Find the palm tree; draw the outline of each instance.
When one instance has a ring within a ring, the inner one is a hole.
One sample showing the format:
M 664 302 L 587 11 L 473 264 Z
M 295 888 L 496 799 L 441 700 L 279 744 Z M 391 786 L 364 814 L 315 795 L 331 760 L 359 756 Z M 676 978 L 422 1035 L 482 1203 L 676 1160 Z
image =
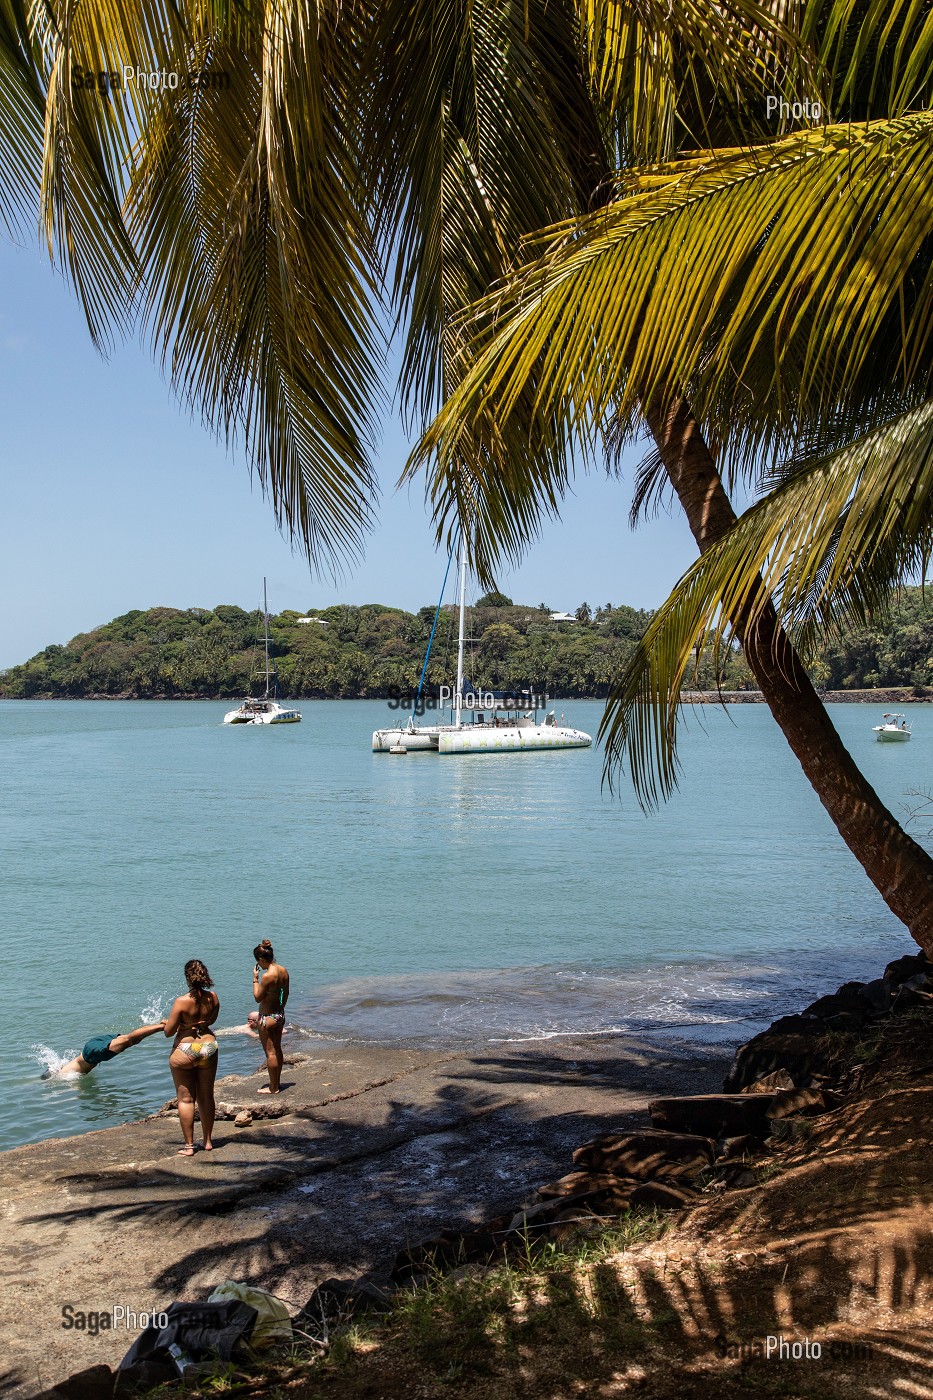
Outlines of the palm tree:
M 555 482 L 541 469 L 533 433 L 521 457 L 504 468 L 487 447 L 528 393 L 552 434 L 591 443 L 642 412 L 657 446 L 657 463 L 641 484 L 651 491 L 662 467 L 686 514 L 703 555 L 731 533 L 736 519 L 700 421 L 722 446 L 726 472 L 753 471 L 791 451 L 838 446 L 914 407 L 929 388 L 931 169 L 930 40 L 907 5 L 885 11 L 883 35 L 856 6 L 836 5 L 835 20 L 849 12 L 849 31 L 831 30 L 821 56 L 835 77 L 831 100 L 849 103 L 864 123 L 800 131 L 751 149 L 717 150 L 631 174 L 609 206 L 537 236 L 543 250 L 460 320 L 464 347 L 459 384 L 415 457 L 415 466 L 432 462 L 434 500 L 443 501 L 455 471 L 468 479 L 467 491 L 480 516 L 478 558 L 487 570 L 518 545 L 541 516 L 533 495 Z M 721 608 L 728 634 L 739 640 L 771 710 L 844 839 L 888 903 L 927 951 L 933 954 L 933 861 L 888 812 L 844 749 L 775 610 L 772 594 L 783 575 L 757 571 L 768 546 L 749 557 L 716 548 L 716 566 L 699 565 L 653 628 L 615 695 L 603 727 L 609 772 L 627 751 L 642 798 L 649 803 L 670 789 L 676 775 L 675 718 L 681 679 L 692 649 Z M 886 500 L 888 533 L 853 577 L 838 516 L 815 537 L 808 584 L 822 581 L 831 548 L 850 601 L 878 603 L 886 585 L 927 547 L 929 517 L 899 491 Z M 799 525 L 812 505 L 804 476 L 773 508 L 794 504 Z M 854 50 L 868 56 L 864 73 L 835 61 Z M 700 579 L 707 584 L 705 612 L 695 608 Z M 870 121 L 872 100 L 883 113 Z
M 897 0 L 883 21 L 861 0 L 809 0 L 794 32 L 753 0 L 586 0 L 403 0 L 275 6 L 251 0 L 235 7 L 56 3 L 24 13 L 18 0 L 0 0 L 0 117 L 6 139 L 0 189 L 11 222 L 35 189 L 48 244 L 73 279 L 98 342 L 133 318 L 143 322 L 182 399 L 229 439 L 242 438 L 279 518 L 316 560 L 334 565 L 358 547 L 373 505 L 372 455 L 383 343 L 376 307 L 385 287 L 405 334 L 401 398 L 416 424 L 450 399 L 431 490 L 439 533 L 468 520 L 475 564 L 488 578 L 493 561 L 519 552 L 547 512 L 557 512 L 581 442 L 588 447 L 608 416 L 620 439 L 644 419 L 702 551 L 724 536 L 735 519 L 700 419 L 716 442 L 732 419 L 700 395 L 709 363 L 733 372 L 741 342 L 723 358 L 710 353 L 733 308 L 690 306 L 666 295 L 649 250 L 631 287 L 650 287 L 623 343 L 603 337 L 595 355 L 586 320 L 548 332 L 519 364 L 462 313 L 503 278 L 518 300 L 500 299 L 516 338 L 530 326 L 520 263 L 523 239 L 563 220 L 548 257 L 574 253 L 618 211 L 665 199 L 683 169 L 668 162 L 703 151 L 742 143 L 760 161 L 771 154 L 765 95 L 837 94 L 859 112 L 880 72 L 886 95 L 918 89 L 914 5 Z M 931 869 L 858 773 L 839 741 L 764 593 L 760 609 L 732 619 L 761 687 L 826 806 L 885 897 L 921 940 L 929 936 Z M 176 74 L 177 84 L 106 81 L 144 53 L 150 72 Z M 595 409 L 607 348 L 627 387 Z M 495 388 L 507 389 L 495 417 L 475 411 Z M 682 324 L 700 350 L 694 363 L 676 349 Z M 760 390 L 765 352 L 759 343 L 748 356 Z M 895 849 L 896 879 L 877 852 Z M 660 323 L 665 328 L 650 357 L 644 350 Z

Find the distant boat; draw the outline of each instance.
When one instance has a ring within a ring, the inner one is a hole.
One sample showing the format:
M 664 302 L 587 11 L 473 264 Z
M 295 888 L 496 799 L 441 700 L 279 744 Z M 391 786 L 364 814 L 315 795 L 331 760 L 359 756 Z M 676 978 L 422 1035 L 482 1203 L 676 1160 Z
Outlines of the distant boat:
M 885 713 L 883 717 L 883 724 L 872 727 L 879 742 L 907 742 L 911 737 L 911 731 L 907 724 L 905 715 L 896 713 Z
M 538 718 L 538 708 L 546 708 L 547 697 L 539 697 L 530 686 L 510 694 L 472 686 L 464 677 L 465 596 L 466 584 L 466 547 L 461 539 L 458 650 L 456 690 L 449 696 L 452 713 L 451 724 L 416 725 L 412 718 L 407 726 L 375 730 L 372 736 L 372 751 L 399 754 L 421 751 L 453 754 L 583 748 L 592 745 L 591 736 L 558 722 L 553 711 L 546 713 L 542 722 Z M 431 647 L 430 641 L 422 673 L 423 683 Z M 464 723 L 464 708 L 471 715 L 471 722 Z
M 270 662 L 269 615 L 268 608 L 266 578 L 263 582 L 263 602 L 265 663 L 265 692 L 262 698 L 245 698 L 236 709 L 227 712 L 222 723 L 232 725 L 266 725 L 299 723 L 303 718 L 298 709 L 281 705 L 277 698 L 277 678 Z

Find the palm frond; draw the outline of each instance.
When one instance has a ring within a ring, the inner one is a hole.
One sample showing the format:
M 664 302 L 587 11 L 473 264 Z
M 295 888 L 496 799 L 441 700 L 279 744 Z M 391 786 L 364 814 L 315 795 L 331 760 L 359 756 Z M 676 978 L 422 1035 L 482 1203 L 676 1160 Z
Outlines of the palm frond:
M 519 395 L 531 390 L 538 413 L 558 416 L 564 432 L 592 441 L 611 415 L 630 413 L 639 401 L 685 390 L 714 437 L 745 432 L 751 471 L 765 452 L 786 451 L 802 430 L 848 397 L 865 392 L 864 378 L 871 373 L 899 393 L 928 384 L 933 313 L 933 139 L 933 115 L 921 113 L 886 123 L 794 133 L 766 151 L 722 151 L 664 168 L 598 215 L 552 228 L 543 240 L 544 251 L 472 309 L 465 321 L 467 358 L 460 383 L 416 452 L 415 463 L 455 450 L 461 434 L 492 414 L 504 426 Z
M 199 34 L 197 44 L 226 82 L 168 94 L 159 113 L 151 114 L 127 198 L 128 222 L 145 276 L 139 291 L 153 342 L 183 400 L 230 443 L 241 440 L 283 527 L 302 544 L 312 562 L 333 572 L 359 551 L 375 500 L 372 417 L 379 400 L 377 369 L 383 351 L 372 316 L 373 289 L 367 257 L 368 239 L 354 195 L 360 178 L 348 129 L 337 7 L 316 9 L 311 24 L 304 5 L 277 7 L 275 29 L 228 43 L 222 30 Z
M 929 557 L 933 536 L 933 402 L 927 402 L 866 435 L 845 449 L 802 468 L 743 515 L 734 528 L 691 567 L 653 618 L 609 700 L 599 734 L 606 744 L 606 774 L 611 782 L 626 758 L 641 803 L 648 808 L 670 795 L 677 781 L 677 721 L 684 677 L 697 648 L 710 647 L 714 655 L 743 637 L 772 605 L 790 636 L 809 642 L 844 622 L 882 614 L 894 584 L 910 579 Z
M 783 6 L 744 0 L 713 5 L 695 0 L 576 0 L 590 81 L 598 107 L 606 113 L 614 133 L 616 164 L 621 167 L 664 162 L 676 152 L 736 142 L 752 145 L 775 135 L 764 101 L 769 94 L 793 100 L 800 95 L 825 104 L 829 91 L 818 55 L 781 16 Z
M 829 75 L 832 95 L 832 119 L 859 121 L 895 117 L 930 104 L 933 75 L 933 17 L 928 6 L 915 0 L 885 0 L 884 4 L 853 0 L 808 0 L 801 7 L 800 30 L 801 40 L 815 51 Z
M 29 223 L 36 224 L 38 216 L 39 176 L 42 158 L 44 119 L 44 94 L 38 54 L 22 0 L 0 0 L 0 131 L 3 135 L 0 145 L 0 219 L 12 237 Z
M 402 403 L 417 422 L 429 417 L 450 386 L 460 343 L 453 319 L 510 268 L 522 236 L 578 208 L 575 178 L 563 141 L 569 140 L 597 183 L 609 172 L 581 73 L 574 72 L 577 52 L 565 5 L 544 0 L 463 0 L 439 6 L 432 0 L 389 0 L 381 6 L 364 67 L 368 131 L 364 160 L 373 180 L 373 213 L 384 263 L 395 266 L 391 291 L 399 322 L 408 328 L 401 375 Z

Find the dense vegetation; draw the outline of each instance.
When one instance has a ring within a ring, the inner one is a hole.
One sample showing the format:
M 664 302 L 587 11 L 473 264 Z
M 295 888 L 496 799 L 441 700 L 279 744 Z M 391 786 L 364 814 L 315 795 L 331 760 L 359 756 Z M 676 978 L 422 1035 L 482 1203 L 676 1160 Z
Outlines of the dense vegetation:
M 7 698 L 84 697 L 236 697 L 262 687 L 261 613 L 220 605 L 214 609 L 132 611 L 63 645 L 50 645 L 27 662 L 0 674 L 0 695 Z M 503 594 L 487 594 L 469 609 L 466 674 L 479 685 L 510 686 L 533 683 L 556 697 L 605 696 L 651 614 L 625 606 L 579 607 L 574 622 L 553 622 L 546 606 L 515 606 Z M 409 696 L 416 690 L 434 611 L 426 606 L 416 614 L 372 603 L 364 606 L 337 606 L 303 615 L 287 610 L 270 620 L 274 658 L 281 694 L 296 698 Z M 919 588 L 902 591 L 886 624 L 851 630 L 825 646 L 814 660 L 810 671 L 819 687 L 834 689 L 933 685 L 933 609 Z M 456 610 L 449 607 L 439 617 L 427 682 L 430 693 L 451 680 L 456 668 Z M 733 653 L 723 668 L 721 683 L 727 689 L 750 689 L 754 683 L 740 653 Z M 716 684 L 711 659 L 705 655 L 686 683 L 707 690 Z
M 7 697 L 236 697 L 262 687 L 261 612 L 220 605 L 214 609 L 132 611 L 64 645 L 51 645 L 27 662 L 0 675 L 0 695 Z M 580 608 L 575 623 L 553 623 L 545 606 L 514 606 L 501 594 L 490 594 L 470 608 L 465 671 L 477 684 L 503 686 L 534 683 L 555 696 L 604 695 L 646 624 L 650 614 L 627 607 Z M 337 606 L 308 614 L 312 621 L 298 621 L 302 615 L 288 610 L 270 619 L 274 658 L 281 694 L 291 697 L 380 697 L 415 693 L 434 615 L 432 606 L 415 614 L 375 604 L 362 606 Z M 434 692 L 456 674 L 456 610 L 446 607 L 439 618 L 426 685 Z

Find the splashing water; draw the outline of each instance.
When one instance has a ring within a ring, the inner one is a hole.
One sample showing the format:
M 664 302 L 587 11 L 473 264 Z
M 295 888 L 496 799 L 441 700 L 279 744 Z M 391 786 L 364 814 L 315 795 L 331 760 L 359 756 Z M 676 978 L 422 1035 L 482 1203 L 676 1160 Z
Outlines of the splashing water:
M 61 1075 L 62 1067 L 75 1057 L 76 1052 L 66 1053 L 63 1057 L 50 1047 L 40 1043 L 36 1043 L 31 1048 L 32 1055 L 35 1060 L 42 1068 L 42 1078 L 78 1079 L 82 1077 L 75 1071 L 67 1075 Z
M 141 1024 L 150 1024 L 162 1020 L 167 1014 L 166 999 L 163 993 L 154 993 L 142 1007 L 140 1012 Z

